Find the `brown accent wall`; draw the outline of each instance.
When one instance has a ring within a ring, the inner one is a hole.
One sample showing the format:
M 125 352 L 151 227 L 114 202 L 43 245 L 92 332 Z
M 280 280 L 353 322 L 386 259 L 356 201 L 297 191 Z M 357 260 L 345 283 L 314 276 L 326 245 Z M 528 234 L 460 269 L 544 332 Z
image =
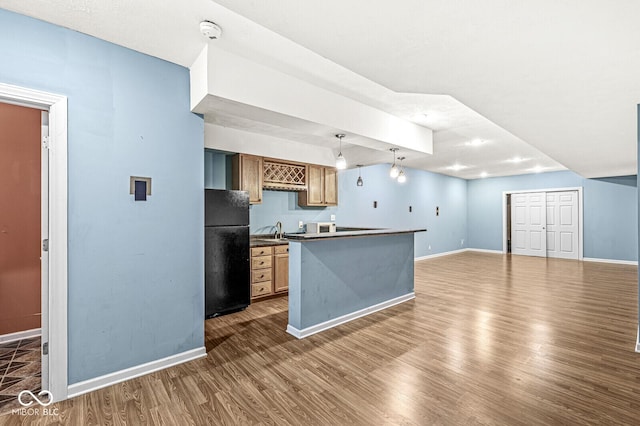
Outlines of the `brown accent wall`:
M 37 328 L 41 327 L 41 221 L 41 110 L 0 103 L 0 335 Z

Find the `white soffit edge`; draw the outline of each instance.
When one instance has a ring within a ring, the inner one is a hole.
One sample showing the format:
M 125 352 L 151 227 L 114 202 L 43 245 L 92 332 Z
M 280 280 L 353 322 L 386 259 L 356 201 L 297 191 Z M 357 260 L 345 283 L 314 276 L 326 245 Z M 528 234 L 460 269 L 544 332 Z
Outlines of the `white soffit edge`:
M 360 144 L 374 149 L 385 150 L 392 146 L 396 146 L 424 154 L 431 154 L 433 150 L 433 134 L 432 130 L 296 78 L 284 73 L 215 47 L 207 45 L 191 67 L 191 101 L 192 111 L 208 115 L 223 113 L 270 124 L 332 139 L 336 132 L 346 133 L 351 144 Z

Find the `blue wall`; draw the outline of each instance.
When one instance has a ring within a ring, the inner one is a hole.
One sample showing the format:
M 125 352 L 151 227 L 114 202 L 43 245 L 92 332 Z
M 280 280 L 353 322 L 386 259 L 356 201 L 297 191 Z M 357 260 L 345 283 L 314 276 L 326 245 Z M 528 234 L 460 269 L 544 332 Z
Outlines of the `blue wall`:
M 357 187 L 358 169 L 339 171 L 339 207 L 299 207 L 297 203 L 298 193 L 279 191 L 263 191 L 263 203 L 251 206 L 250 214 L 251 234 L 275 233 L 274 223 L 281 221 L 285 232 L 298 232 L 298 222 L 329 221 L 332 214 L 336 216 L 336 224 L 340 226 L 407 229 L 425 228 L 429 231 L 415 234 L 415 253 L 417 257 L 457 250 L 467 246 L 467 184 L 465 180 L 429 172 L 410 169 L 405 169 L 408 179 L 406 183 L 399 184 L 388 176 L 389 164 L 363 167 L 361 171 L 365 186 Z M 224 161 L 208 160 L 205 168 L 223 167 Z M 206 176 L 224 172 L 208 170 Z M 436 205 L 440 210 L 440 216 L 435 216 Z M 373 201 L 378 201 L 378 208 L 373 208 Z
M 390 165 L 383 164 L 361 168 L 364 186 L 357 188 L 358 169 L 353 169 L 339 172 L 339 206 L 336 213 L 338 224 L 344 226 L 409 229 L 425 228 L 429 231 L 415 234 L 415 256 L 419 257 L 456 250 L 467 247 L 467 184 L 465 180 L 425 171 L 406 168 L 407 182 L 400 184 L 388 176 Z M 378 201 L 378 208 L 373 207 L 373 201 Z M 436 207 L 439 207 L 440 215 L 436 216 Z M 413 212 L 408 212 L 411 205 Z
M 320 240 L 305 242 L 290 242 L 289 297 L 289 325 L 301 331 L 320 324 L 399 297 L 410 295 L 414 290 L 414 250 L 412 234 L 382 235 L 357 238 Z
M 203 120 L 189 111 L 189 71 L 185 68 L 66 29 L 0 9 L 0 82 L 52 92 L 68 96 L 68 173 L 69 181 L 68 218 L 69 236 L 68 327 L 69 345 L 68 372 L 70 384 L 203 346 L 204 325 L 203 244 Z M 130 175 L 151 177 L 153 193 L 146 202 L 135 202 L 129 192 Z
M 208 189 L 227 189 L 226 176 L 226 155 L 218 153 L 212 150 L 205 149 L 204 156 L 204 166 L 205 180 L 204 187 Z
M 468 225 L 469 247 L 482 249 L 501 250 L 503 246 L 502 237 L 502 203 L 503 191 L 575 187 L 583 187 L 584 209 L 584 257 L 592 258 L 636 261 L 638 257 L 637 187 L 636 177 L 627 177 L 596 179 L 586 179 L 570 171 L 473 180 L 468 182 Z
M 330 221 L 331 214 L 336 214 L 337 209 L 334 207 L 302 207 L 298 206 L 298 193 L 281 191 L 263 190 L 263 204 L 252 205 L 250 209 L 250 232 L 253 234 L 263 234 L 275 232 L 275 225 L 278 220 L 282 223 L 284 232 L 298 232 L 298 221 L 309 222 L 326 222 Z

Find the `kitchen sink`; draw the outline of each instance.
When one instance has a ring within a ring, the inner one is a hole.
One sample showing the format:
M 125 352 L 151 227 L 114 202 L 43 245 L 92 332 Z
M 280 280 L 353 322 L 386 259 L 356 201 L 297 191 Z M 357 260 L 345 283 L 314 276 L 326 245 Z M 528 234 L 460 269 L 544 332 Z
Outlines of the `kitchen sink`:
M 287 242 L 289 241 L 285 238 L 257 238 L 254 240 L 258 241 L 263 242 Z

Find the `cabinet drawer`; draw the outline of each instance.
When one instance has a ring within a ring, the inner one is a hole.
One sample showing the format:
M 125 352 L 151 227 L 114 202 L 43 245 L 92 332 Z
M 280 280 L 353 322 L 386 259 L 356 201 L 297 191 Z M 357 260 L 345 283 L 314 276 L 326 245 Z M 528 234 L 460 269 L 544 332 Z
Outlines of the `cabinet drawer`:
M 251 273 L 251 282 L 253 283 L 257 283 L 265 281 L 269 281 L 270 282 L 272 278 L 272 269 L 270 268 L 266 268 L 264 269 L 260 269 L 252 270 Z
M 271 288 L 271 282 L 269 281 L 259 283 L 255 283 L 251 285 L 251 297 L 253 298 L 261 296 L 268 295 L 272 293 Z
M 258 269 L 271 268 L 272 264 L 272 257 L 273 256 L 270 255 L 266 256 L 257 256 L 252 258 L 251 261 L 251 269 L 253 270 Z
M 252 257 L 261 256 L 267 256 L 272 254 L 272 251 L 273 247 L 271 246 L 266 246 L 264 247 L 255 247 L 251 248 L 251 255 Z
M 274 247 L 274 254 L 288 254 L 289 250 L 289 248 L 288 244 L 284 245 L 279 245 Z

